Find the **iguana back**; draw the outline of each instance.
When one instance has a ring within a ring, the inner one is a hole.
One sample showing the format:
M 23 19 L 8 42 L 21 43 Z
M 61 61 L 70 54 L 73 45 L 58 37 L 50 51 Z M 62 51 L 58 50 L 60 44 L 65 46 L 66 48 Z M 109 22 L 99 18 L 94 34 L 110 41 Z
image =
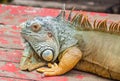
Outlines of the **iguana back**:
M 80 59 L 80 62 L 76 65 L 75 69 L 76 67 L 79 71 L 80 70 L 91 72 L 97 74 L 101 76 L 107 77 L 113 79 L 118 79 L 119 81 L 120 77 L 120 60 L 119 62 L 120 58 L 120 38 L 119 31 L 116 35 L 113 31 L 113 33 L 109 33 L 111 32 L 105 30 L 106 27 L 105 26 L 101 32 L 99 28 L 97 31 L 95 29 L 91 30 L 89 30 L 93 28 L 85 28 L 85 30 L 83 26 L 82 25 L 83 29 L 84 30 L 80 30 L 79 33 L 78 33 L 74 36 L 79 40 L 78 45 L 83 54 L 82 62 Z M 77 29 L 82 29 L 80 28 L 79 28 Z M 90 26 L 89 24 L 88 26 Z M 119 27 L 118 25 L 117 27 Z

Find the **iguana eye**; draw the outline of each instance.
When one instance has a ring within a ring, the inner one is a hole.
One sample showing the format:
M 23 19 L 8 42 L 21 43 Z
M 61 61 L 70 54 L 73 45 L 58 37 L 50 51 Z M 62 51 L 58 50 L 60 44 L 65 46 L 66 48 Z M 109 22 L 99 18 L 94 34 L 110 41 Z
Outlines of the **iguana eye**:
M 48 50 L 44 50 L 42 53 L 42 57 L 44 60 L 50 62 L 48 61 L 52 61 L 53 57 L 53 51 L 50 49 L 46 49 Z
M 32 31 L 37 32 L 41 29 L 41 25 L 36 23 L 34 23 L 34 25 L 33 23 L 31 27 Z

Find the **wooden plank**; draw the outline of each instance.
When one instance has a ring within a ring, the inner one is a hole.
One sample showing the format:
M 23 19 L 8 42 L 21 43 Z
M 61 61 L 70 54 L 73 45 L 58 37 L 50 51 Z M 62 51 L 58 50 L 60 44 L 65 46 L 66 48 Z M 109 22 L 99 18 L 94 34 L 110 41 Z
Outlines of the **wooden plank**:
M 42 78 L 40 73 L 34 72 L 36 71 L 31 72 L 28 72 L 20 71 L 18 67 L 18 64 L 13 63 L 9 62 L 4 63 L 6 62 L 0 62 L 0 76 L 8 77 L 20 79 L 24 79 L 28 80 L 26 79 L 31 80 L 39 80 L 48 81 L 46 80 L 51 81 L 67 81 L 67 77 L 63 76 L 56 77 L 52 77 Z
M 0 81 L 31 81 L 29 80 L 21 79 L 17 78 L 13 78 L 9 77 L 0 76 Z
M 0 47 L 3 48 L 9 48 L 14 49 L 12 48 L 17 49 L 23 49 L 22 43 L 22 39 L 20 33 L 20 29 L 17 27 L 13 25 L 0 25 Z
M 20 6 L 6 5 L 1 5 L 0 3 L 0 15 L 1 13 L 0 18 L 0 23 L 14 25 L 18 24 L 16 25 L 18 25 L 22 22 L 28 19 L 30 19 L 36 16 L 47 16 L 45 15 L 53 16 L 57 16 L 57 15 L 60 10 L 56 9 L 57 10 L 45 8 L 38 8 L 28 7 Z
M 37 8 L 32 7 L 18 6 L 8 5 L 4 5 L 0 4 L 0 15 L 1 13 L 0 18 L 0 23 L 2 24 L 17 25 L 18 25 L 28 19 L 32 19 L 33 17 L 40 16 L 51 16 L 56 17 L 60 11 L 59 9 L 42 8 L 39 8 L 35 7 Z M 111 21 L 116 21 L 120 19 L 120 15 L 113 15 L 104 13 L 90 12 L 83 11 L 81 12 L 87 15 L 91 18 L 94 19 L 92 18 L 100 20 L 102 19 L 106 19 L 106 18 L 110 20 L 110 21 L 113 20 Z M 69 12 L 69 11 L 66 12 L 68 16 Z M 80 11 L 74 11 L 76 13 Z
M 64 75 L 59 76 L 47 77 L 43 77 L 45 78 L 41 77 L 41 74 L 36 72 L 37 71 L 30 72 L 20 71 L 18 67 L 19 65 L 17 63 L 7 62 L 0 62 L 0 77 L 10 78 L 17 79 L 28 80 L 32 80 L 47 81 L 74 81 L 72 80 L 77 81 L 113 81 L 111 80 L 105 79 L 94 75 L 90 75 L 84 72 L 80 72 L 73 70 L 68 73 Z
M 46 80 L 51 81 L 58 81 L 56 80 L 60 81 L 64 80 L 62 81 L 68 81 L 69 78 L 69 81 L 74 80 L 79 81 L 79 79 L 82 81 L 81 79 L 83 79 L 83 81 L 85 80 L 82 78 L 86 78 L 84 79 L 86 80 L 90 78 L 91 80 L 95 80 L 95 81 L 99 79 L 102 81 L 111 81 L 109 80 L 103 79 L 100 77 L 95 76 L 85 73 L 76 71 L 72 71 L 67 74 L 61 76 L 55 77 L 51 77 L 47 78 L 49 77 L 42 79 L 42 78 L 40 74 L 34 71 L 35 72 L 26 72 L 20 71 L 19 67 L 18 69 L 19 65 L 19 64 L 21 56 L 22 51 L 20 50 L 11 50 L 7 49 L 9 50 L 3 49 L 1 47 L 0 52 L 0 60 L 1 58 L 0 63 L 0 76 L 3 77 L 3 76 L 5 77 L 18 79 L 33 80 L 39 80 L 48 81 Z
M 5 62 L 3 61 L 8 62 L 19 63 L 22 55 L 22 50 L 8 49 L 0 48 L 0 61 L 1 61 Z

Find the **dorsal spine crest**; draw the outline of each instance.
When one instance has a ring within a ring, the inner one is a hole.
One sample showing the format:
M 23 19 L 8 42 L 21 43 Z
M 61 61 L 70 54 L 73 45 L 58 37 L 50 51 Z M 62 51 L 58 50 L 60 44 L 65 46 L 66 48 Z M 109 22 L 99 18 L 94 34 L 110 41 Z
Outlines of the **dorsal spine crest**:
M 88 30 L 97 31 L 95 30 L 100 31 L 102 31 L 112 33 L 120 33 L 120 22 L 112 22 L 108 27 L 108 23 L 107 19 L 106 19 L 99 21 L 98 21 L 95 19 L 93 23 L 90 22 L 88 18 L 89 17 L 83 14 L 78 13 L 74 15 L 71 22 L 73 22 L 71 23 L 76 26 L 74 27 L 78 30 L 82 30 L 80 29 L 84 30 Z

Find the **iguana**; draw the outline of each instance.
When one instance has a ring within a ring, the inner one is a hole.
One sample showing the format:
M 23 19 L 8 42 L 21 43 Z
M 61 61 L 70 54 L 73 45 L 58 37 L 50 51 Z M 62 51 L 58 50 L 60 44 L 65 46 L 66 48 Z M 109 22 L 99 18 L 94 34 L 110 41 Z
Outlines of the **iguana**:
M 120 80 L 120 43 L 119 45 L 120 39 L 120 23 L 113 22 L 108 27 L 107 22 L 107 20 L 105 20 L 97 22 L 97 20 L 94 21 L 93 26 L 92 24 L 89 20 L 86 15 L 78 13 L 72 19 L 71 16 L 71 11 L 69 16 L 68 19 L 65 19 L 65 10 L 61 10 L 61 13 L 56 17 L 52 17 L 48 16 L 44 17 L 37 17 L 32 20 L 29 20 L 21 24 L 21 34 L 23 39 L 26 46 L 23 53 L 23 57 L 21 58 L 20 67 L 21 70 L 26 70 L 31 71 L 37 69 L 38 72 L 42 72 L 45 76 L 51 76 L 60 75 L 64 74 L 74 68 L 78 70 L 83 71 L 90 72 L 98 75 L 104 77 L 117 80 Z M 41 66 L 46 66 L 47 64 L 48 68 L 47 67 L 43 67 Z

